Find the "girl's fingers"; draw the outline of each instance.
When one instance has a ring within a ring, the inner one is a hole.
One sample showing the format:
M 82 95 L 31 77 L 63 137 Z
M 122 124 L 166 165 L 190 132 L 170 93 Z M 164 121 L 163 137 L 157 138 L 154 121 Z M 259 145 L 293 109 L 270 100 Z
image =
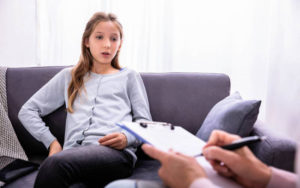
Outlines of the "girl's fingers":
M 98 140 L 99 143 L 104 146 L 108 146 L 116 149 L 122 149 L 126 147 L 127 143 L 126 135 L 125 135 L 122 133 L 113 133 L 109 134 L 103 137 Z
M 106 146 L 110 146 L 116 143 L 119 143 L 121 141 L 117 138 L 113 138 L 113 139 L 108 140 L 104 142 L 100 142 L 100 144 Z
M 112 133 L 110 134 L 109 134 L 99 139 L 100 144 L 101 142 L 105 142 L 118 136 L 118 133 Z

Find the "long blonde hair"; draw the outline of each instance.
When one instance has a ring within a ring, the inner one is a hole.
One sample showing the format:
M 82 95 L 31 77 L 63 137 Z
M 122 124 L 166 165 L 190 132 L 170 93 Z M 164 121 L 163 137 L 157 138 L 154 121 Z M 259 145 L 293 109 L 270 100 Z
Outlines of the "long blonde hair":
M 93 64 L 93 57 L 91 53 L 89 48 L 85 45 L 86 40 L 88 40 L 90 36 L 99 22 L 103 22 L 110 21 L 114 23 L 118 29 L 120 33 L 120 37 L 122 40 L 123 34 L 122 25 L 120 24 L 115 15 L 111 13 L 107 14 L 103 12 L 96 12 L 91 18 L 86 25 L 82 38 L 81 47 L 81 55 L 79 61 L 76 66 L 72 69 L 71 73 L 72 79 L 69 85 L 68 90 L 68 104 L 67 111 L 71 113 L 73 113 L 73 104 L 75 99 L 80 93 L 84 83 L 84 76 L 90 71 L 91 71 Z M 117 69 L 120 69 L 119 60 L 118 61 L 119 52 L 119 50 L 111 62 L 112 66 Z

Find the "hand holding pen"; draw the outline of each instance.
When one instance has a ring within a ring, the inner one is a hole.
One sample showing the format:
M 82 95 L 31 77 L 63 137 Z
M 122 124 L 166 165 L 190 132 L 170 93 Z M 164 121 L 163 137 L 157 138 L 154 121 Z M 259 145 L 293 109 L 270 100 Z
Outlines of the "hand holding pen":
M 218 131 L 213 131 L 207 143 L 203 150 L 203 154 L 207 161 L 211 164 L 213 169 L 220 175 L 230 178 L 245 187 L 266 187 L 271 177 L 271 169 L 254 156 L 248 147 L 241 147 L 241 137 L 227 133 L 226 132 L 217 130 Z M 171 151 L 167 152 L 162 151 L 150 145 L 145 144 L 141 147 L 149 156 L 160 161 L 161 163 L 161 167 L 159 171 L 159 175 L 163 182 L 170 187 L 188 187 L 194 180 L 206 177 L 206 173 L 201 164 L 197 162 L 195 157 L 192 157 Z M 231 150 L 221 148 L 221 146 L 227 145 L 229 144 L 235 144 L 227 147 L 231 149 L 239 147 L 239 149 Z M 258 140 L 254 137 L 245 141 L 245 139 L 242 141 L 243 145 L 251 140 Z
M 224 176 L 233 179 L 242 185 L 246 187 L 266 187 L 267 183 L 268 183 L 271 176 L 271 169 L 266 165 L 259 160 L 255 156 L 252 152 L 248 147 L 242 147 L 250 143 L 257 142 L 265 138 L 258 137 L 254 137 L 242 139 L 239 136 L 227 133 L 223 131 L 217 130 L 218 131 L 213 131 L 206 145 L 203 149 L 203 154 L 206 159 L 212 166 L 215 171 Z M 224 148 L 223 150 L 222 145 Z
M 240 148 L 244 146 L 248 146 L 255 143 L 265 140 L 267 138 L 264 136 L 248 136 L 250 137 L 246 137 L 239 139 L 238 139 L 229 144 L 224 145 L 220 146 L 222 149 L 229 150 L 235 150 Z M 203 156 L 203 153 L 202 153 L 198 155 L 196 155 L 193 157 Z

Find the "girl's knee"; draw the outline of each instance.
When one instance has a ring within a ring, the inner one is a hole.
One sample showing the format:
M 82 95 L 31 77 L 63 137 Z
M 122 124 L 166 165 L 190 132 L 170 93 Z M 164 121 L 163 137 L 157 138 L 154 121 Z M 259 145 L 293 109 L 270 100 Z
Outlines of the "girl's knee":
M 35 188 L 39 188 L 41 187 L 45 188 L 56 187 L 61 187 L 58 185 L 66 185 L 65 188 L 71 181 L 69 177 L 71 177 L 67 175 L 70 174 L 67 162 L 61 157 L 57 155 L 53 155 L 45 159 L 43 163 L 41 164 L 37 177 L 35 181 Z
M 46 158 L 43 162 L 40 167 L 40 171 L 44 169 L 52 173 L 56 171 L 60 171 L 60 173 L 67 164 L 68 166 L 68 162 L 66 158 L 60 155 L 53 155 L 51 156 Z

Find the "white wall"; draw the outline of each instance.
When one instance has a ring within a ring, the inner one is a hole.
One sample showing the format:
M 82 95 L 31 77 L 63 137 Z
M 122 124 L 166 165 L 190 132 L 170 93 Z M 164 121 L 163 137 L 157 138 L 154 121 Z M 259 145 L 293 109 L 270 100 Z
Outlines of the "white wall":
M 270 129 L 296 139 L 300 142 L 300 100 L 298 100 L 300 92 L 299 78 L 300 56 L 298 52 L 300 48 L 300 21 L 300 0 L 229 0 L 225 1 L 219 0 L 206 1 L 202 0 L 151 0 L 133 0 L 129 1 L 115 0 L 92 0 L 84 1 L 62 0 L 0 0 L 0 66 L 29 66 L 68 65 L 75 64 L 79 58 L 81 37 L 85 23 L 92 14 L 97 11 L 107 11 L 116 13 L 124 27 L 125 36 L 121 54 L 121 64 L 142 72 L 152 71 L 199 72 L 220 72 L 228 74 L 231 78 L 232 92 L 239 91 L 244 99 L 258 99 L 262 100 L 259 117 Z M 132 10 L 132 3 L 136 8 Z
M 0 0 L 0 66 L 18 67 L 23 66 L 36 66 L 36 10 L 35 0 Z

